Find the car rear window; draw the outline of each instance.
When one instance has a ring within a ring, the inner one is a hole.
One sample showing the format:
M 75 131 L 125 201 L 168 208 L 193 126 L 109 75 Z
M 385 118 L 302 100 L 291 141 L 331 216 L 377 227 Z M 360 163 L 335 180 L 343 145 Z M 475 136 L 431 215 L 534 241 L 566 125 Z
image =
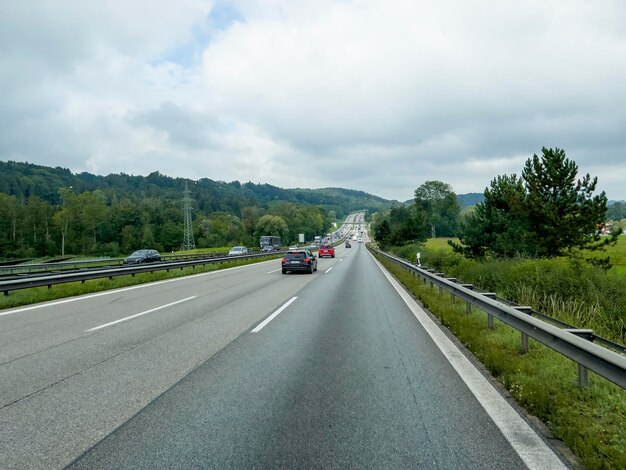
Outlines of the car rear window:
M 290 252 L 292 253 L 287 253 L 285 257 L 288 259 L 302 259 L 306 257 L 306 253 L 302 252 Z

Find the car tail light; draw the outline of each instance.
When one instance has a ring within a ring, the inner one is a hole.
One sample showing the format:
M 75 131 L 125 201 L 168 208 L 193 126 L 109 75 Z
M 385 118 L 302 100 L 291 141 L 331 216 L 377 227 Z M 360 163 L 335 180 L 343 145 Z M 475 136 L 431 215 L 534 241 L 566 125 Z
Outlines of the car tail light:
M 304 258 L 304 259 L 303 261 L 307 263 L 308 263 L 312 260 L 309 258 Z
M 286 263 L 288 261 L 287 258 L 282 258 L 281 261 L 282 263 Z

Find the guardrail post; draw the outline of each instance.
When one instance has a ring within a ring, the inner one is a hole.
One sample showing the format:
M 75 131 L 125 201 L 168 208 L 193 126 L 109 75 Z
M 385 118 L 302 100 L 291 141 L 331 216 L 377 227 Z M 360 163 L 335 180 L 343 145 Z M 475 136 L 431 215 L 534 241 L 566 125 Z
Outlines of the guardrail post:
M 587 388 L 588 386 L 588 369 L 584 366 L 580 364 L 578 364 L 578 387 L 581 388 Z
M 492 330 L 495 328 L 494 323 L 494 318 L 492 314 L 487 313 L 487 317 L 488 329 Z M 481 294 L 488 298 L 495 300 L 497 296 L 496 293 L 492 293 L 486 292 Z
M 528 335 L 522 332 L 521 335 L 521 352 L 522 354 L 526 354 L 527 353 L 529 349 L 528 344 Z
M 528 335 L 522 332 L 521 335 L 521 354 L 526 354 L 529 350 L 528 339 Z M 532 308 L 527 306 L 513 306 L 513 308 L 521 312 L 529 314 L 529 315 L 532 314 Z
M 451 290 L 450 294 L 451 300 L 451 304 L 454 304 L 455 302 L 456 295 L 455 297 L 455 295 Z M 456 278 L 447 278 L 445 279 L 451 282 L 456 282 Z
M 470 302 L 466 301 L 466 312 L 467 314 L 471 314 L 471 307 L 472 307 Z M 471 284 L 460 284 L 460 286 L 466 288 L 470 290 L 473 290 L 473 285 Z
M 595 338 L 595 335 L 591 329 L 569 329 L 567 328 L 563 330 L 583 338 L 591 342 L 593 342 Z M 588 369 L 584 366 L 578 363 L 578 388 L 588 388 Z

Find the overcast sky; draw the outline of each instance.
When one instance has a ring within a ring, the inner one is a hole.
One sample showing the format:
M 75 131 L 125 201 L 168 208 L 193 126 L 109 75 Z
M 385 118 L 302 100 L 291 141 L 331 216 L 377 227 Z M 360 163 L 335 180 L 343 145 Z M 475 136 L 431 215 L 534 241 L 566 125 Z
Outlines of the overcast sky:
M 469 0 L 317 0 L 313 1 L 93 0 L 1 1 L 0 6 L 0 158 L 68 168 L 74 172 L 148 174 L 156 170 L 168 176 L 274 184 L 281 187 L 341 187 L 361 190 L 390 199 L 407 200 L 425 180 L 449 182 L 457 193 L 481 192 L 496 175 L 520 173 L 525 161 L 544 147 L 560 147 L 579 165 L 579 175 L 592 174 L 610 199 L 626 199 L 626 3 L 622 0 L 543 0 L 537 1 Z

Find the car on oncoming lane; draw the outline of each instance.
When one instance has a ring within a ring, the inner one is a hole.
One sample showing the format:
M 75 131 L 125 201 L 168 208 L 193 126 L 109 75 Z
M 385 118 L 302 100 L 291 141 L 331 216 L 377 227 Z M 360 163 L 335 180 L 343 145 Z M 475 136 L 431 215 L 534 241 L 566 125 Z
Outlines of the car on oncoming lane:
M 157 250 L 151 249 L 142 249 L 134 252 L 123 260 L 123 264 L 132 264 L 152 262 L 161 261 L 161 257 Z
M 311 274 L 315 271 L 317 271 L 317 259 L 313 253 L 305 249 L 300 249 L 296 250 L 291 250 L 287 252 L 281 260 L 282 274 L 286 274 L 288 272 L 295 272 L 300 271 L 307 272 Z
M 248 250 L 247 247 L 243 246 L 236 246 L 232 248 L 231 248 L 228 254 L 228 256 L 233 256 L 244 255 L 248 254 Z

